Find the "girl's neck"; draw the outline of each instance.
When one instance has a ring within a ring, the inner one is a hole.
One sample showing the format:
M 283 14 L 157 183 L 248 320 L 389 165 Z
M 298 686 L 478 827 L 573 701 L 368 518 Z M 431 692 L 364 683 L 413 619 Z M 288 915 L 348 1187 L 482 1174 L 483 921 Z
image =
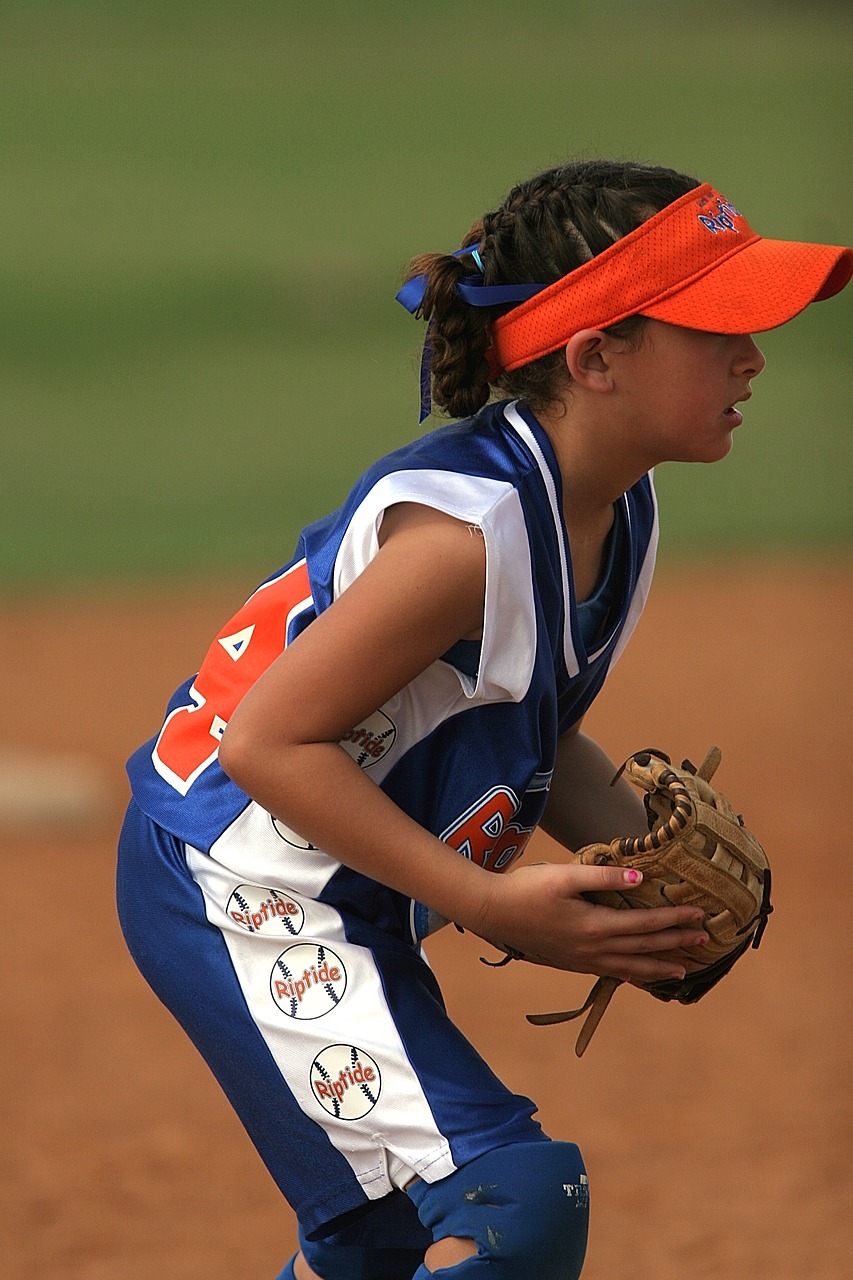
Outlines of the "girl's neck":
M 537 416 L 551 443 L 561 474 L 565 517 L 568 525 L 600 527 L 605 520 L 605 513 L 611 513 L 613 504 L 644 475 L 648 467 L 608 431 L 608 424 L 581 419 L 571 404 L 540 412 Z

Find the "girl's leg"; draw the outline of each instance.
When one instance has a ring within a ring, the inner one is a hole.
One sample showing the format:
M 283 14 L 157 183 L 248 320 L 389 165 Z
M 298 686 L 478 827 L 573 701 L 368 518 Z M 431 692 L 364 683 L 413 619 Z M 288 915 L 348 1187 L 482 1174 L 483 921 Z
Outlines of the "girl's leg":
M 263 884 L 280 842 L 268 816 L 251 808 L 209 855 L 185 848 L 131 805 L 119 845 L 118 900 L 120 918 L 131 953 L 154 990 L 177 1017 L 208 1061 L 272 1174 L 312 1240 L 305 1239 L 304 1261 L 321 1279 L 374 1280 L 379 1257 L 396 1267 L 382 1277 L 423 1280 L 442 1264 L 434 1242 L 453 1237 L 477 1245 L 478 1255 L 451 1267 L 462 1277 L 475 1265 L 480 1275 L 499 1232 L 510 1242 L 517 1260 L 529 1243 L 542 1270 L 503 1270 L 502 1276 L 550 1278 L 543 1249 L 579 1251 L 586 1193 L 576 1149 L 551 1142 L 532 1118 L 534 1103 L 507 1090 L 448 1017 L 435 979 L 415 947 L 393 933 L 393 910 L 380 925 L 348 912 L 349 882 L 344 870 L 314 899 L 318 854 L 293 852 L 286 865 L 290 886 Z M 575 1210 L 570 1244 L 547 1178 L 553 1174 Z M 381 1217 L 380 1204 L 403 1221 L 403 1205 L 409 1209 L 402 1240 Z M 486 1183 L 502 1187 L 498 1202 L 477 1200 Z M 351 1234 L 358 1224 L 372 1223 L 379 1234 L 358 1238 Z M 579 1266 L 554 1272 L 562 1280 L 579 1272 Z M 526 1214 L 535 1225 L 533 1235 L 522 1231 Z
M 403 1192 L 395 1191 L 355 1217 L 349 1224 L 317 1240 L 309 1241 L 300 1229 L 300 1251 L 281 1274 L 278 1280 L 411 1280 L 423 1261 L 425 1249 L 431 1244 L 431 1233 L 420 1223 L 414 1204 Z
M 416 1178 L 406 1190 L 433 1242 L 427 1249 L 387 1248 L 388 1239 L 410 1239 L 420 1224 L 408 1222 L 392 1196 L 378 1204 L 374 1223 L 369 1213 L 353 1228 L 312 1244 L 300 1235 L 302 1251 L 278 1280 L 428 1280 L 437 1272 L 451 1280 L 492 1276 L 505 1280 L 579 1280 L 584 1262 L 588 1228 L 588 1185 L 580 1153 L 572 1143 L 542 1142 L 514 1144 L 487 1153 L 432 1185 Z

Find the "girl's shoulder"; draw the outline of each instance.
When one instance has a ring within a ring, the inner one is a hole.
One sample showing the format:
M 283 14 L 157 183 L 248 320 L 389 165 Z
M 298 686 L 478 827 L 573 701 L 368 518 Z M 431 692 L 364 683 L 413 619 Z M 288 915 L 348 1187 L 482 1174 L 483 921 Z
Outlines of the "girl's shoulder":
M 466 521 L 478 522 L 518 486 L 534 464 L 519 443 L 505 415 L 503 403 L 490 405 L 471 418 L 441 425 L 381 457 L 362 472 L 339 507 L 303 531 L 303 539 L 315 547 L 354 523 L 371 527 L 388 507 L 399 502 L 421 503 Z

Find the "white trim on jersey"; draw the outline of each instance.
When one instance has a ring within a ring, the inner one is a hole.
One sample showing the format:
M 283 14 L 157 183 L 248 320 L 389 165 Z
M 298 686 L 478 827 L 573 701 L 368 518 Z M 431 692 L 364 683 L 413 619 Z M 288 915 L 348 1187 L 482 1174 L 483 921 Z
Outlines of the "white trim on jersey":
M 336 558 L 334 577 L 335 599 L 353 582 L 379 550 L 378 532 L 385 509 L 399 502 L 413 502 L 432 507 L 483 530 L 487 558 L 484 626 L 477 682 L 454 669 L 454 674 L 468 699 L 521 702 L 530 686 L 536 655 L 536 615 L 528 534 L 520 499 L 514 486 L 503 481 L 443 470 L 419 469 L 389 473 L 381 478 L 363 500 L 351 518 Z
M 569 676 L 574 677 L 579 674 L 580 665 L 574 646 L 571 629 L 570 605 L 571 597 L 569 568 L 566 550 L 566 539 L 562 515 L 553 476 L 534 434 L 522 417 L 514 402 L 506 406 L 504 412 L 506 419 L 523 440 L 533 456 L 539 468 L 548 497 L 555 529 L 555 537 L 559 551 L 564 613 L 563 640 L 564 660 Z
M 509 423 L 519 434 L 537 461 L 548 495 L 555 527 L 555 534 L 560 556 L 562 586 L 565 605 L 564 638 L 564 657 L 569 675 L 573 677 L 579 673 L 580 666 L 572 638 L 570 616 L 571 603 L 569 566 L 567 561 L 563 519 L 552 474 L 534 434 L 519 413 L 514 402 L 505 408 L 504 413 Z M 646 604 L 654 572 L 659 535 L 658 505 L 653 480 L 653 473 L 649 472 L 649 488 L 654 514 L 653 523 L 643 562 L 624 622 L 610 661 L 611 669 L 622 654 L 634 630 Z M 627 495 L 623 495 L 622 502 L 629 528 L 631 524 L 631 509 Z M 609 639 L 588 656 L 588 661 L 594 661 L 608 645 Z
M 654 573 L 659 536 L 659 523 L 657 498 L 654 486 L 653 472 L 649 472 L 649 488 L 654 514 L 647 547 L 634 592 L 625 619 L 621 634 L 616 644 L 610 663 L 610 670 L 620 658 L 635 628 L 644 609 L 650 591 Z M 626 511 L 630 522 L 630 508 L 626 499 Z

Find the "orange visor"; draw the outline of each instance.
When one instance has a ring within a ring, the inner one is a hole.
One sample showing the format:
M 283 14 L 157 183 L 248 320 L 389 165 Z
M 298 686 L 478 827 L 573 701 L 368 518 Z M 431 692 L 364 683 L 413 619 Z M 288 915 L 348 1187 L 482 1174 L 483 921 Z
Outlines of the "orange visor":
M 813 301 L 826 299 L 841 291 L 853 276 L 853 250 L 844 247 L 764 239 L 753 230 L 740 212 L 707 183 L 684 195 L 598 255 L 493 322 L 490 359 L 497 372 L 513 370 L 565 346 L 574 333 L 587 328 L 604 329 L 637 313 L 686 328 L 729 334 L 762 332 L 787 322 Z

